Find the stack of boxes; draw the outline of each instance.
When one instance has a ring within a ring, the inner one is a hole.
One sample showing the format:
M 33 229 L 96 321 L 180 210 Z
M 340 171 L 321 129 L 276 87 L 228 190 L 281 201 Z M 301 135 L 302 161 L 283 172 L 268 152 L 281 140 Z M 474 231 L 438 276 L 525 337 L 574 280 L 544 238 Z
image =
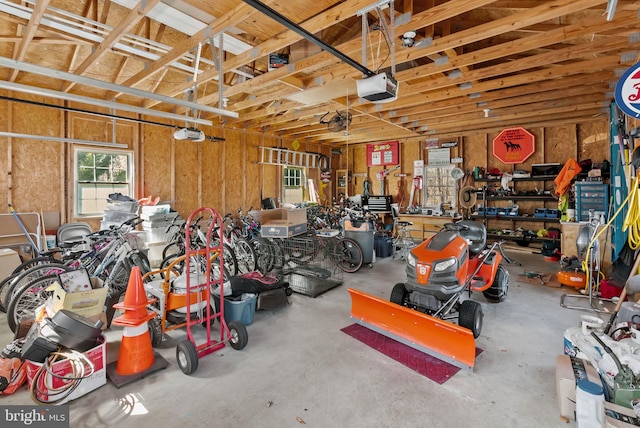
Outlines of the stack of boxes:
M 170 205 L 162 204 L 153 206 L 143 206 L 141 212 L 142 225 L 144 230 L 146 243 L 149 249 L 148 254 L 149 261 L 152 267 L 158 267 L 162 261 L 162 252 L 168 243 L 174 233 L 184 222 L 176 211 L 171 211 Z M 168 227 L 172 225 L 176 225 L 175 229 Z
M 104 212 L 101 224 L 101 230 L 109 229 L 113 226 L 119 227 L 125 222 L 133 218 L 137 218 L 138 204 L 136 200 L 123 200 L 107 199 L 107 206 Z

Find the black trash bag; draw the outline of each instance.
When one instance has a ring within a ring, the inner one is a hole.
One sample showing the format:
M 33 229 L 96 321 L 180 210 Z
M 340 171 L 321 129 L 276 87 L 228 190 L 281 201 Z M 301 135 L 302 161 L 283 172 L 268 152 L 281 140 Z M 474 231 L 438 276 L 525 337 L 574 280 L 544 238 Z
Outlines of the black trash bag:
M 605 275 L 609 282 L 616 287 L 623 288 L 631 273 L 631 270 L 637 256 L 637 251 L 630 248 L 628 242 L 626 241 L 618 257 L 606 270 Z

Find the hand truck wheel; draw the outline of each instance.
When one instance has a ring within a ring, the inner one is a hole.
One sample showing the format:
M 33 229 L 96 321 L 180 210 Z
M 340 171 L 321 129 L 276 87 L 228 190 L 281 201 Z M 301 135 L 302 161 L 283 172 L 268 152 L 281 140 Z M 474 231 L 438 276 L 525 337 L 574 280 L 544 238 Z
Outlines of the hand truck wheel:
M 196 346 L 189 340 L 182 340 L 178 345 L 176 349 L 176 359 L 179 366 L 183 373 L 189 375 L 193 373 L 197 370 L 199 361 Z
M 239 320 L 235 320 L 228 323 L 229 333 L 229 339 L 231 347 L 236 350 L 241 350 L 247 345 L 248 341 L 248 334 L 245 326 Z

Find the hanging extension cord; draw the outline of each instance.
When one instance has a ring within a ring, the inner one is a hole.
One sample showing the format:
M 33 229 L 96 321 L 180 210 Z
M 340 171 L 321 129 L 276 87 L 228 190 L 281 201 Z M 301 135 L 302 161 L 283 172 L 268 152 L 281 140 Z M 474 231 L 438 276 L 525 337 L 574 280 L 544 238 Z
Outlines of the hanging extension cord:
M 633 198 L 639 201 L 637 196 L 638 188 L 637 180 L 634 180 L 632 184 L 633 191 L 630 191 L 626 198 L 618 208 L 614 214 L 601 230 L 595 234 L 590 243 L 585 254 L 585 257 L 582 263 L 582 268 L 586 275 L 585 282 L 586 280 L 586 287 L 590 287 L 590 268 L 589 263 L 591 248 L 598 239 L 601 234 L 608 230 L 615 219 L 622 211 L 624 207 L 630 200 L 635 193 L 637 195 Z M 628 212 L 625 224 L 621 230 L 626 231 L 626 222 L 629 217 Z M 588 288 L 585 288 L 585 292 L 588 293 Z M 637 229 L 637 224 L 633 226 Z
M 629 199 L 629 208 L 623 224 L 622 231 L 628 230 L 628 242 L 631 249 L 635 250 L 640 247 L 640 189 L 637 178 L 632 180 L 627 199 Z

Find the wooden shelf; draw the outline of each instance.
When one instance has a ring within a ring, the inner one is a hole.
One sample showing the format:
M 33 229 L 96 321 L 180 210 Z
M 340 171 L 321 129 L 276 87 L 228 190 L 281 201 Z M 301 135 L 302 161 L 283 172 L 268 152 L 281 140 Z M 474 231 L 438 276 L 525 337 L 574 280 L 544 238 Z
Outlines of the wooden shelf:
M 487 220 L 522 221 L 538 222 L 549 223 L 559 223 L 561 218 L 545 218 L 530 216 L 504 216 L 488 215 L 472 214 L 470 218 L 477 219 L 482 219 L 486 218 Z
M 521 236 L 504 234 L 497 234 L 487 233 L 487 238 L 490 239 L 496 240 L 500 239 L 533 242 L 555 241 L 559 241 L 559 238 L 554 239 L 552 238 L 530 237 Z
M 487 196 L 486 200 L 489 201 L 496 200 L 494 201 L 501 200 L 509 200 L 532 201 L 557 201 L 556 197 L 552 195 L 512 195 L 508 196 Z M 477 197 L 482 201 L 482 194 L 480 192 Z
M 557 177 L 555 176 L 541 176 L 537 177 L 523 177 L 521 178 L 513 177 L 512 180 L 517 182 L 520 181 L 524 182 L 531 181 L 548 181 L 553 180 Z M 502 178 L 481 178 L 473 180 L 476 182 L 500 182 Z

